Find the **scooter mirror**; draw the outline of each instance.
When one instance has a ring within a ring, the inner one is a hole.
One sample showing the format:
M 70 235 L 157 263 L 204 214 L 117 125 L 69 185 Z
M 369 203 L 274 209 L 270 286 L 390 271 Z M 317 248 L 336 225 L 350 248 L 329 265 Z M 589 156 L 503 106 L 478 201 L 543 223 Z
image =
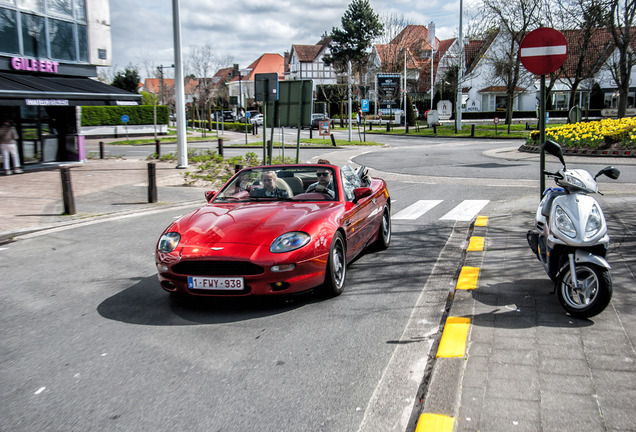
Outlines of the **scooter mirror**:
M 562 150 L 560 145 L 554 141 L 550 140 L 548 140 L 544 142 L 543 147 L 544 151 L 548 152 L 550 154 L 558 158 L 564 167 L 566 166 L 563 156 Z
M 612 166 L 609 166 L 604 168 L 596 174 L 595 179 L 599 177 L 601 175 L 605 175 L 610 178 L 614 180 L 618 179 L 620 174 L 620 170 Z

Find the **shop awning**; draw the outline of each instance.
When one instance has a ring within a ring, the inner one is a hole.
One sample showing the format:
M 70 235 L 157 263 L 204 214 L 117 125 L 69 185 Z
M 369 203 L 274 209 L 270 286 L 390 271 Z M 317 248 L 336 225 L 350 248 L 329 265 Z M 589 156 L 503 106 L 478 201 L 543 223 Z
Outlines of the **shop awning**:
M 53 76 L 46 76 L 0 72 L 0 105 L 9 106 L 75 106 L 98 105 L 136 105 L 141 103 L 141 96 L 85 77 Z

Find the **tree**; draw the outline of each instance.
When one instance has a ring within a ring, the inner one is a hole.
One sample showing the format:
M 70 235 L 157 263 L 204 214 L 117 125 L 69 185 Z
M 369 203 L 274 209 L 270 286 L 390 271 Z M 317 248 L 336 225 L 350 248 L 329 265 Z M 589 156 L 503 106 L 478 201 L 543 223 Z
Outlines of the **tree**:
M 610 70 L 612 77 L 617 83 L 619 95 L 618 113 L 618 117 L 621 118 L 625 116 L 628 100 L 631 72 L 632 69 L 636 63 L 636 54 L 631 46 L 636 37 L 636 32 L 632 29 L 636 12 L 636 2 L 633 0 L 604 0 L 603 8 L 606 12 L 604 20 L 612 35 L 618 54 L 610 64 Z
M 495 52 L 495 56 L 491 60 L 495 73 L 495 77 L 504 83 L 506 90 L 506 122 L 510 128 L 512 120 L 512 115 L 515 92 L 523 74 L 519 56 L 519 46 L 523 38 L 530 30 L 532 26 L 538 26 L 540 19 L 542 0 L 510 0 L 503 2 L 496 0 L 482 0 L 483 12 L 491 25 L 499 24 L 501 28 L 500 35 L 502 41 Z
M 130 65 L 126 67 L 124 73 L 118 71 L 115 76 L 111 85 L 118 88 L 134 93 L 138 93 L 138 89 L 140 78 L 138 71 L 134 66 Z
M 599 56 L 599 51 L 605 49 L 604 45 L 598 42 L 604 39 L 600 36 L 605 30 L 600 28 L 603 19 L 602 8 L 599 0 L 558 0 L 556 9 L 550 12 L 547 16 L 553 27 L 558 28 L 558 24 L 569 23 L 569 27 L 573 32 L 563 31 L 571 36 L 569 46 L 569 54 L 563 66 L 557 71 L 569 84 L 570 89 L 569 108 L 576 106 L 576 96 L 579 86 L 587 80 L 593 78 L 595 71 L 596 63 L 589 60 Z M 550 79 L 551 88 L 556 80 L 552 73 Z M 569 73 L 564 73 L 566 67 Z M 575 59 L 574 63 L 569 59 Z
M 371 7 L 368 0 L 353 0 L 341 19 L 342 29 L 333 28 L 331 33 L 332 43 L 330 47 L 330 54 L 324 57 L 325 64 L 333 66 L 337 71 L 342 73 L 348 69 L 348 61 L 352 61 L 352 69 L 361 76 L 365 69 L 368 62 L 371 46 L 374 39 L 383 33 L 383 26 L 378 16 Z

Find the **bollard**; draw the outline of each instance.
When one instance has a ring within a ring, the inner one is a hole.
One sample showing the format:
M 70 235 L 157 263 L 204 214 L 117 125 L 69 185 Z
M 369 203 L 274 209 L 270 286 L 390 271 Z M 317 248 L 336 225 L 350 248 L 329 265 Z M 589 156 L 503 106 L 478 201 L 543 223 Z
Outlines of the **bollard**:
M 313 130 L 312 126 L 310 126 L 309 131 L 309 139 L 312 139 L 313 137 Z
M 218 152 L 220 156 L 223 156 L 223 138 L 219 138 L 218 141 Z
M 390 132 L 390 123 L 391 122 L 387 121 L 386 128 L 386 132 Z
M 67 166 L 60 169 L 62 186 L 62 190 L 64 206 L 64 213 L 68 215 L 72 215 L 76 213 L 71 181 L 70 170 Z
M 471 126 L 471 137 L 474 137 L 475 135 L 475 126 L 473 123 Z
M 157 196 L 156 173 L 156 166 L 154 162 L 149 162 L 148 165 L 148 203 L 157 203 Z
M 436 130 L 437 126 L 438 125 L 434 124 L 433 125 L 434 134 L 438 133 L 437 132 Z
M 253 128 L 253 135 L 257 135 L 258 133 L 258 124 L 254 123 Z
M 238 164 L 237 163 L 234 167 L 234 172 L 236 173 L 240 171 L 243 167 L 242 165 Z
M 159 159 L 161 155 L 160 140 L 156 138 L 155 143 L 157 159 Z
M 372 128 L 373 123 L 369 123 L 369 129 L 371 132 Z
M 99 147 L 100 159 L 104 159 L 104 142 L 102 141 L 99 142 Z
M 333 146 L 336 147 L 336 142 L 333 134 L 330 134 L 331 139 L 332 143 Z

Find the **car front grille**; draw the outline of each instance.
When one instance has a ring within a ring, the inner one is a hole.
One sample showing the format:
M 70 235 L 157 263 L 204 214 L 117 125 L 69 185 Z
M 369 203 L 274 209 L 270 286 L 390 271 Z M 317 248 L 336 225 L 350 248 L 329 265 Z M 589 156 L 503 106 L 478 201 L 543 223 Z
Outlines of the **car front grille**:
M 264 268 L 249 262 L 237 261 L 217 261 L 204 260 L 200 261 L 184 261 L 172 267 L 173 273 L 192 276 L 233 276 L 256 275 L 264 273 Z

